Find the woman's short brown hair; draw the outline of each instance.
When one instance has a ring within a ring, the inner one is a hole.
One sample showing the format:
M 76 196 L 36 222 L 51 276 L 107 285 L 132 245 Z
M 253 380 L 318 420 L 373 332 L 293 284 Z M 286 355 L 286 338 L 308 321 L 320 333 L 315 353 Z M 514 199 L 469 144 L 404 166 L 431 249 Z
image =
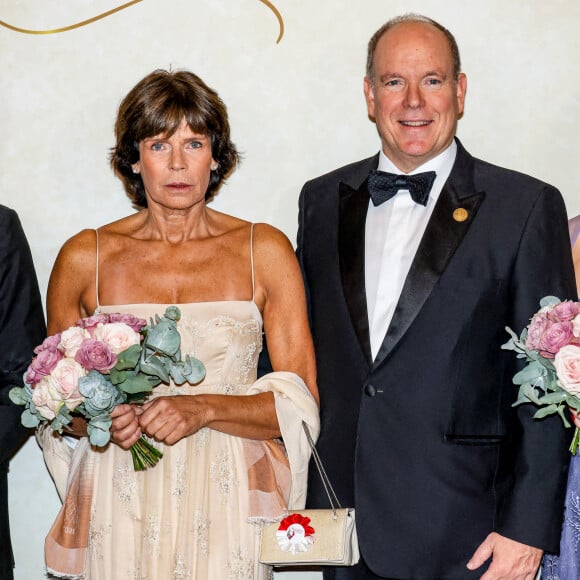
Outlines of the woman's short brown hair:
M 211 137 L 212 157 L 218 164 L 217 170 L 212 170 L 205 200 L 210 199 L 239 162 L 239 155 L 235 146 L 230 139 L 230 129 L 226 106 L 215 91 L 209 87 L 196 75 L 188 71 L 174 71 L 156 70 L 145 77 L 130 91 L 120 104 L 115 125 L 116 146 L 111 149 L 110 160 L 114 172 L 122 181 L 128 196 L 135 207 L 142 208 L 148 207 L 144 186 L 140 174 L 134 173 L 132 167 L 139 159 L 139 144 L 143 139 L 162 134 L 172 136 L 184 118 L 193 132 Z

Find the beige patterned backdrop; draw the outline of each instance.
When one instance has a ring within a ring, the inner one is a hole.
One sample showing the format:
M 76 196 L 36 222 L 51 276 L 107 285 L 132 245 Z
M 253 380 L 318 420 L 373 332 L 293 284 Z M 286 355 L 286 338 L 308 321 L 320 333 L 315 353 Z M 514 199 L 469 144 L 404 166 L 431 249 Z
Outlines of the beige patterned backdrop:
M 571 216 L 580 213 L 579 178 L 576 173 L 580 140 L 580 35 L 580 3 L 576 0 L 429 0 L 309 0 L 138 0 L 125 5 L 117 0 L 0 0 L 0 164 L 0 202 L 18 209 L 30 241 L 43 294 L 54 258 L 63 241 L 81 228 L 98 226 L 130 212 L 130 206 L 107 164 L 107 152 L 112 143 L 112 125 L 118 101 L 142 76 L 156 68 L 190 68 L 216 88 L 229 107 L 234 139 L 244 154 L 243 164 L 214 202 L 217 208 L 251 220 L 271 222 L 295 239 L 298 190 L 306 179 L 378 151 L 375 128 L 368 120 L 361 90 L 367 39 L 384 20 L 409 10 L 425 13 L 447 25 L 457 36 L 469 82 L 466 112 L 458 133 L 472 154 L 537 176 L 561 188 Z M 12 462 L 10 477 L 10 502 L 17 580 L 44 580 L 42 553 L 43 539 L 59 505 L 35 442 L 31 440 Z M 304 580 L 318 577 L 317 573 L 289 575 Z M 110 11 L 109 16 L 75 26 Z

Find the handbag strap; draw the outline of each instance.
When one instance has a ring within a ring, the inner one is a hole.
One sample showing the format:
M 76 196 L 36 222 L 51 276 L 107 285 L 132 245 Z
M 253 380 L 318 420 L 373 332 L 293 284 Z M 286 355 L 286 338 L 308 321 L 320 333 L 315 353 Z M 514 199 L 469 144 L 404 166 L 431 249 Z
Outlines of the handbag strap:
M 336 510 L 342 508 L 328 477 L 316 448 L 309 429 L 306 423 L 302 420 L 302 425 L 308 442 L 311 448 L 315 464 L 319 473 L 326 493 L 335 516 L 336 516 Z

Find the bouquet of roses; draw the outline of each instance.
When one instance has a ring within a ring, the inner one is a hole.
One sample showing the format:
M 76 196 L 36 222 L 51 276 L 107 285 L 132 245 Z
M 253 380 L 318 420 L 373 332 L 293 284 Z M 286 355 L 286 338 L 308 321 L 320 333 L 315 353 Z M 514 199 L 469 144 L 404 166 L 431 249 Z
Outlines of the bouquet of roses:
M 204 364 L 189 355 L 181 358 L 181 340 L 176 324 L 181 315 L 177 307 L 169 306 L 162 317 L 157 316 L 147 325 L 146 321 L 127 314 L 99 314 L 79 320 L 76 325 L 48 338 L 34 350 L 36 355 L 24 375 L 25 386 L 12 388 L 9 395 L 12 401 L 25 407 L 21 420 L 25 427 L 35 428 L 42 422 L 49 422 L 52 429 L 60 433 L 72 420 L 74 414 L 88 419 L 87 430 L 91 445 L 104 446 L 109 443 L 112 420 L 110 414 L 115 406 L 122 403 L 143 403 L 156 385 L 163 383 L 168 384 L 171 379 L 178 385 L 199 383 L 205 376 Z M 163 454 L 142 436 L 130 449 L 135 470 L 142 470 L 156 464 Z
M 580 302 L 564 301 L 552 296 L 546 296 L 540 302 L 540 309 L 532 318 L 529 325 L 523 330 L 519 338 L 510 328 L 505 328 L 512 338 L 501 348 L 516 351 L 518 358 L 526 358 L 527 365 L 513 377 L 514 384 L 519 385 L 518 398 L 513 406 L 530 402 L 539 407 L 533 418 L 540 418 L 557 413 L 566 427 L 571 427 L 565 415 L 566 406 L 575 411 L 580 411 Z M 577 426 L 570 447 L 571 453 L 576 454 L 580 440 L 580 432 Z

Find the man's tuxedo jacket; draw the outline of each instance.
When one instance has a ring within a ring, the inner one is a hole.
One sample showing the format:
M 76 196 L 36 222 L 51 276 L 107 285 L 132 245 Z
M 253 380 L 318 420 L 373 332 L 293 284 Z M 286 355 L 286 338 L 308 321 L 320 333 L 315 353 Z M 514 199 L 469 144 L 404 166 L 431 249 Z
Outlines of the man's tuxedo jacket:
M 45 337 L 45 326 L 41 300 L 31 254 L 29 247 L 17 215 L 14 211 L 0 204 L 0 579 L 5 580 L 12 578 L 13 561 L 11 548 L 8 515 L 8 465 L 10 459 L 29 433 L 21 424 L 20 418 L 23 408 L 15 405 L 9 400 L 8 393 L 11 387 L 23 385 L 23 375 L 33 356 L 33 350 Z
M 533 405 L 512 406 L 518 392 L 511 379 L 519 367 L 514 353 L 499 348 L 509 339 L 505 325 L 520 333 L 546 294 L 574 300 L 576 294 L 564 203 L 557 189 L 533 178 L 472 158 L 459 143 L 454 168 L 440 195 L 413 262 L 385 339 L 375 360 L 371 360 L 364 274 L 364 232 L 368 204 L 367 175 L 378 165 L 378 155 L 347 166 L 306 183 L 301 193 L 297 252 L 305 279 L 318 366 L 322 427 L 317 449 L 343 506 L 356 508 L 357 528 L 363 559 L 378 576 L 409 579 L 476 578 L 482 572 L 471 573 L 464 567 L 474 551 L 491 531 L 546 550 L 557 550 L 569 453 L 567 449 L 573 431 L 565 431 L 558 417 L 533 420 Z M 315 469 L 311 469 L 309 507 L 328 507 L 328 501 Z

